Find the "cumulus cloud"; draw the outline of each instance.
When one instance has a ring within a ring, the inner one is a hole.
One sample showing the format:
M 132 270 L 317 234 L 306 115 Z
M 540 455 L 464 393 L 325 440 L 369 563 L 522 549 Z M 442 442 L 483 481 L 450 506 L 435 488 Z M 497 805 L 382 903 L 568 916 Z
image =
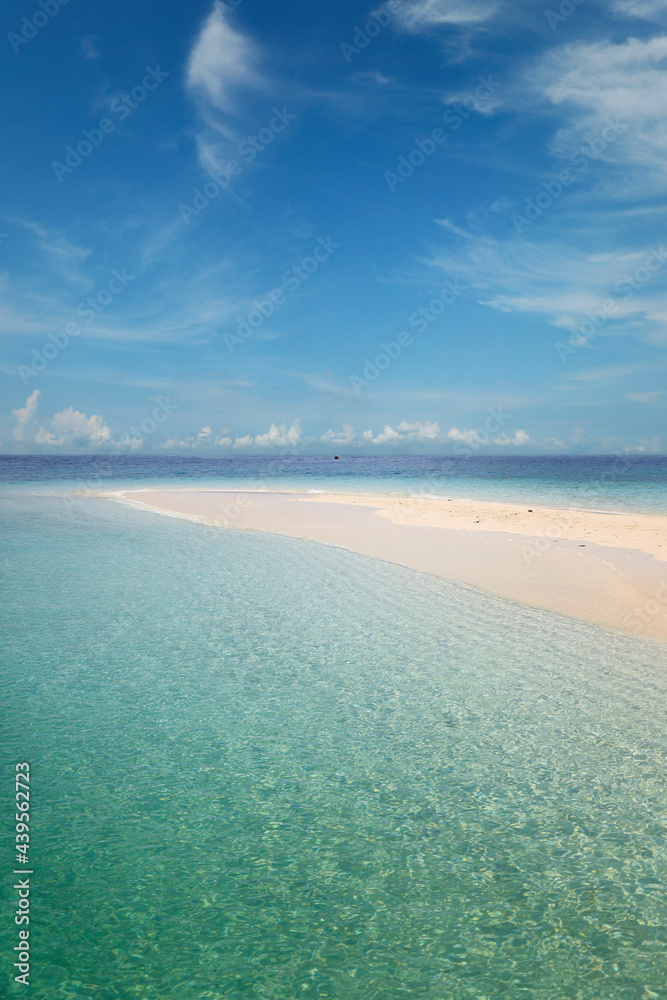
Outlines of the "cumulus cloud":
M 259 447 L 294 447 L 300 443 L 302 438 L 302 431 L 300 421 L 296 420 L 288 430 L 285 424 L 278 427 L 273 423 L 267 433 L 255 437 L 255 445 Z
M 27 399 L 25 407 L 12 411 L 17 420 L 13 435 L 17 443 L 64 447 L 85 448 L 110 445 L 114 443 L 110 430 L 100 415 L 94 415 L 89 418 L 85 414 L 70 407 L 55 414 L 50 423 L 50 430 L 38 425 L 37 414 L 41 393 L 36 389 Z
M 40 390 L 36 390 L 27 398 L 25 407 L 11 411 L 18 422 L 12 432 L 17 444 L 73 450 L 107 449 L 112 448 L 137 450 L 143 446 L 142 438 L 128 434 L 119 442 L 115 441 L 110 429 L 99 414 L 89 417 L 71 406 L 55 414 L 45 427 L 39 420 L 37 413 L 41 395 Z
M 525 445 L 531 440 L 530 437 L 526 431 L 522 429 L 517 429 L 513 437 L 511 439 L 504 433 L 497 437 L 492 439 L 492 443 L 497 445 L 504 446 L 512 445 L 517 447 L 521 447 Z
M 423 442 L 440 440 L 440 428 L 438 423 L 429 421 L 409 423 L 403 420 L 395 429 L 389 425 L 385 425 L 383 431 L 374 438 L 372 431 L 364 431 L 363 438 L 366 442 L 374 444 L 397 444 L 409 441 Z
M 70 439 L 93 445 L 107 443 L 111 443 L 113 439 L 110 430 L 100 415 L 94 415 L 89 418 L 82 412 L 75 410 L 71 406 L 56 414 L 52 421 L 52 426 L 62 439 Z
M 356 437 L 356 432 L 354 427 L 348 423 L 344 423 L 342 432 L 337 432 L 330 429 L 322 435 L 320 440 L 325 443 L 336 445 L 346 445 L 352 443 Z
M 477 431 L 473 429 L 462 431 L 455 427 L 449 430 L 447 436 L 449 439 L 460 443 L 464 443 L 472 447 L 478 447 L 483 443 Z
M 244 449 L 290 448 L 294 448 L 301 444 L 303 439 L 303 434 L 300 421 L 296 420 L 288 429 L 287 424 L 278 425 L 272 423 L 268 432 L 254 436 L 248 435 L 237 437 L 233 444 L 233 448 L 237 450 Z
M 173 437 L 163 442 L 160 446 L 163 449 L 168 451 L 190 449 L 195 449 L 200 446 L 207 447 L 213 444 L 217 445 L 221 443 L 223 439 L 219 438 L 213 441 L 213 433 L 210 426 L 205 426 L 195 436 L 191 436 L 181 439 Z M 226 439 L 230 444 L 230 439 Z
M 395 426 L 387 424 L 376 434 L 371 428 L 358 435 L 352 423 L 344 423 L 341 431 L 331 429 L 319 436 L 304 436 L 300 419 L 291 423 L 271 424 L 267 432 L 232 437 L 226 428 L 216 434 L 208 424 L 198 432 L 181 438 L 172 437 L 156 445 L 159 450 L 165 452 L 191 452 L 227 449 L 239 452 L 310 449 L 322 444 L 338 447 L 355 444 L 362 448 L 370 446 L 385 446 L 391 449 L 409 444 L 441 444 L 451 441 L 461 442 L 473 448 L 489 445 L 522 447 L 531 440 L 525 430 L 517 430 L 511 438 L 505 432 L 494 437 L 484 430 L 459 430 L 453 427 L 445 437 L 436 421 L 402 421 Z M 42 422 L 38 417 L 40 391 L 36 390 L 27 398 L 25 406 L 13 411 L 16 422 L 14 437 L 17 444 L 39 446 L 47 449 L 56 448 L 66 451 L 115 450 L 137 450 L 143 447 L 144 440 L 132 431 L 116 441 L 101 415 L 89 416 L 71 406 L 56 413 L 51 420 Z M 638 396 L 635 401 L 648 403 L 650 399 Z
M 464 444 L 472 448 L 477 448 L 491 444 L 502 447 L 510 446 L 521 447 L 527 444 L 531 440 L 526 431 L 522 429 L 516 430 L 514 435 L 511 439 L 505 432 L 492 438 L 485 430 L 473 429 L 460 430 L 454 426 L 448 432 L 447 436 L 449 440 Z
M 41 392 L 37 389 L 27 398 L 25 407 L 11 411 L 17 421 L 17 425 L 13 430 L 13 436 L 17 443 L 27 443 L 31 441 L 34 435 L 34 431 L 38 407 L 41 396 Z
M 72 406 L 56 414 L 51 421 L 51 430 L 46 430 L 41 426 L 34 439 L 35 444 L 62 447 L 87 448 L 113 445 L 114 441 L 110 430 L 100 415 L 94 415 L 89 418 L 83 412 L 74 410 Z
M 362 445 L 392 445 L 407 442 L 436 442 L 441 441 L 439 424 L 430 421 L 409 423 L 404 420 L 395 427 L 386 424 L 383 430 L 375 436 L 373 430 L 367 430 L 358 436 L 353 425 L 349 423 L 344 424 L 342 430 L 329 429 L 319 437 L 304 437 L 301 423 L 298 419 L 290 427 L 285 423 L 278 425 L 272 423 L 268 432 L 255 435 L 248 434 L 236 437 L 233 442 L 230 437 L 220 438 L 214 442 L 224 447 L 231 447 L 237 451 L 264 450 L 276 448 L 293 449 L 302 446 L 312 446 L 321 443 L 333 446 L 343 446 L 355 443 Z
M 117 447 L 120 449 L 126 448 L 132 450 L 138 450 L 142 448 L 144 443 L 142 438 L 126 434 L 124 438 L 117 443 Z
M 621 453 L 628 454 L 660 454 L 662 451 L 662 443 L 659 435 L 654 435 L 650 438 L 643 438 L 634 443 L 627 443 L 623 438 L 615 437 L 603 438 L 601 442 L 603 449 L 617 455 Z
M 233 447 L 237 449 L 250 448 L 254 445 L 254 439 L 252 435 L 246 435 L 241 437 L 237 437 L 233 443 Z

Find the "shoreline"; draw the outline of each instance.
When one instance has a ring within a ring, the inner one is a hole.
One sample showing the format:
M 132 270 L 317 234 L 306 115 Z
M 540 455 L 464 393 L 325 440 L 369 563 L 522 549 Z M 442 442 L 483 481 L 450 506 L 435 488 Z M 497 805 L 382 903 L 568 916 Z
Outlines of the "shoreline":
M 408 501 L 420 500 L 474 504 L 481 504 L 500 507 L 525 507 L 528 502 L 512 500 L 491 500 L 484 498 L 450 496 L 432 494 L 398 493 L 385 494 L 367 493 L 341 493 L 337 491 L 285 489 L 281 490 L 236 488 L 224 489 L 195 486 L 188 489 L 174 487 L 156 490 L 156 487 L 134 488 L 130 490 L 98 491 L 95 495 L 114 496 L 121 496 L 125 494 L 188 492 L 219 494 L 289 496 L 305 499 L 330 498 L 338 499 L 344 496 L 347 500 Z M 568 506 L 535 502 L 534 508 L 544 511 L 560 511 L 628 517 L 647 517 L 664 518 L 667 522 L 667 513 L 656 513 L 644 510 L 636 511 Z
M 130 505 L 135 508 L 222 527 L 261 531 L 338 546 L 475 588 L 498 597 L 592 623 L 609 630 L 667 641 L 667 516 L 483 501 L 398 496 L 205 489 L 96 491 L 90 494 Z

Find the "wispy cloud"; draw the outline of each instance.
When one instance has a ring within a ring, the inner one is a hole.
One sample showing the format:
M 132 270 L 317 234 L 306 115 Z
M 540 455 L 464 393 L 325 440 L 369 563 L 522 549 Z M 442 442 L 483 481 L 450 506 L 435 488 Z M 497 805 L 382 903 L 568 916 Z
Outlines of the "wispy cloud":
M 612 379 L 623 378 L 655 369 L 656 365 L 641 362 L 622 365 L 603 367 L 575 373 L 570 376 L 574 381 L 587 382 L 593 382 L 604 381 Z
M 494 15 L 498 5 L 490 0 L 405 0 L 396 10 L 398 22 L 409 31 L 418 32 L 440 25 L 468 26 L 485 22 Z
M 662 404 L 665 399 L 665 391 L 648 391 L 646 392 L 626 393 L 626 398 L 637 403 L 649 406 L 656 406 Z
M 654 21 L 664 21 L 667 16 L 667 8 L 664 0 L 613 0 L 612 5 L 613 12 L 623 17 Z
M 532 68 L 525 82 L 539 98 L 560 109 L 567 119 L 555 135 L 552 149 L 569 153 L 582 139 L 599 135 L 608 120 L 620 120 L 628 126 L 619 140 L 609 145 L 603 154 L 606 161 L 638 166 L 657 172 L 665 181 L 665 154 L 667 150 L 667 106 L 664 95 L 667 84 L 667 36 L 644 39 L 631 38 L 619 45 L 606 40 L 592 43 L 580 42 L 551 50 Z
M 195 136 L 199 160 L 207 172 L 223 169 L 229 156 L 229 145 L 239 141 L 239 120 L 246 108 L 246 102 L 253 94 L 267 90 L 267 84 L 260 68 L 261 58 L 259 50 L 254 41 L 231 24 L 231 9 L 216 1 L 192 47 L 187 62 L 185 83 L 187 91 L 196 102 L 200 118 L 200 123 Z
M 186 80 L 189 89 L 219 110 L 231 115 L 237 111 L 239 91 L 249 89 L 256 90 L 265 88 L 265 83 L 258 68 L 259 54 L 255 44 L 238 30 L 231 26 L 227 9 L 221 4 L 215 4 L 204 24 L 188 58 Z
M 84 58 L 88 60 L 94 60 L 99 58 L 101 54 L 97 44 L 97 39 L 92 35 L 86 35 L 81 38 L 81 52 Z
M 499 240 L 487 235 L 470 238 L 467 233 L 452 250 L 448 245 L 434 252 L 431 264 L 447 275 L 457 275 L 466 287 L 477 290 L 479 303 L 503 313 L 523 313 L 544 316 L 551 325 L 564 329 L 576 329 L 606 302 L 613 302 L 613 309 L 596 331 L 600 335 L 625 335 L 657 344 L 665 341 L 665 321 L 667 317 L 667 294 L 664 276 L 660 276 L 662 251 L 650 258 L 651 269 L 644 266 L 652 252 L 649 248 L 639 250 L 619 249 L 616 253 L 588 254 L 579 248 L 545 238 L 542 242 L 516 237 Z
M 457 226 L 447 218 L 433 220 L 436 224 L 450 231 L 460 237 L 467 239 L 475 238 L 472 233 Z
M 71 284 L 88 287 L 90 280 L 82 271 L 82 265 L 92 253 L 91 249 L 82 247 L 70 241 L 64 233 L 34 221 L 23 219 L 21 224 L 26 232 L 30 234 L 34 247 L 41 253 L 48 269 Z

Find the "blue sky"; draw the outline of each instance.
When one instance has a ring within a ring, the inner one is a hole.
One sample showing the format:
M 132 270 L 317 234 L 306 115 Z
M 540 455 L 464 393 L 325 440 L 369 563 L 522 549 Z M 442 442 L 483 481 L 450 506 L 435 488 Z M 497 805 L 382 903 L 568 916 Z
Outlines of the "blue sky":
M 0 221 L 1 451 L 240 454 L 244 452 L 449 453 L 465 447 L 482 454 L 664 452 L 667 355 L 667 102 L 667 4 L 662 0 L 566 0 L 545 4 L 515 0 L 400 0 L 377 7 L 355 0 L 321 3 L 125 2 L 8 0 L 3 9 L 5 133 Z

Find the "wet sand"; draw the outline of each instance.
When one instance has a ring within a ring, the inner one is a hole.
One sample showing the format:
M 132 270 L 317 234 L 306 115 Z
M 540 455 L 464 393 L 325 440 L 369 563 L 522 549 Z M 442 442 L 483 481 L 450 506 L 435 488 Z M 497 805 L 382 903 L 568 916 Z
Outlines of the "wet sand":
M 500 597 L 577 618 L 611 629 L 667 640 L 667 517 L 564 509 L 469 500 L 278 493 L 248 493 L 206 490 L 145 490 L 101 494 L 151 510 L 225 527 L 271 532 L 335 545 L 474 587 Z

